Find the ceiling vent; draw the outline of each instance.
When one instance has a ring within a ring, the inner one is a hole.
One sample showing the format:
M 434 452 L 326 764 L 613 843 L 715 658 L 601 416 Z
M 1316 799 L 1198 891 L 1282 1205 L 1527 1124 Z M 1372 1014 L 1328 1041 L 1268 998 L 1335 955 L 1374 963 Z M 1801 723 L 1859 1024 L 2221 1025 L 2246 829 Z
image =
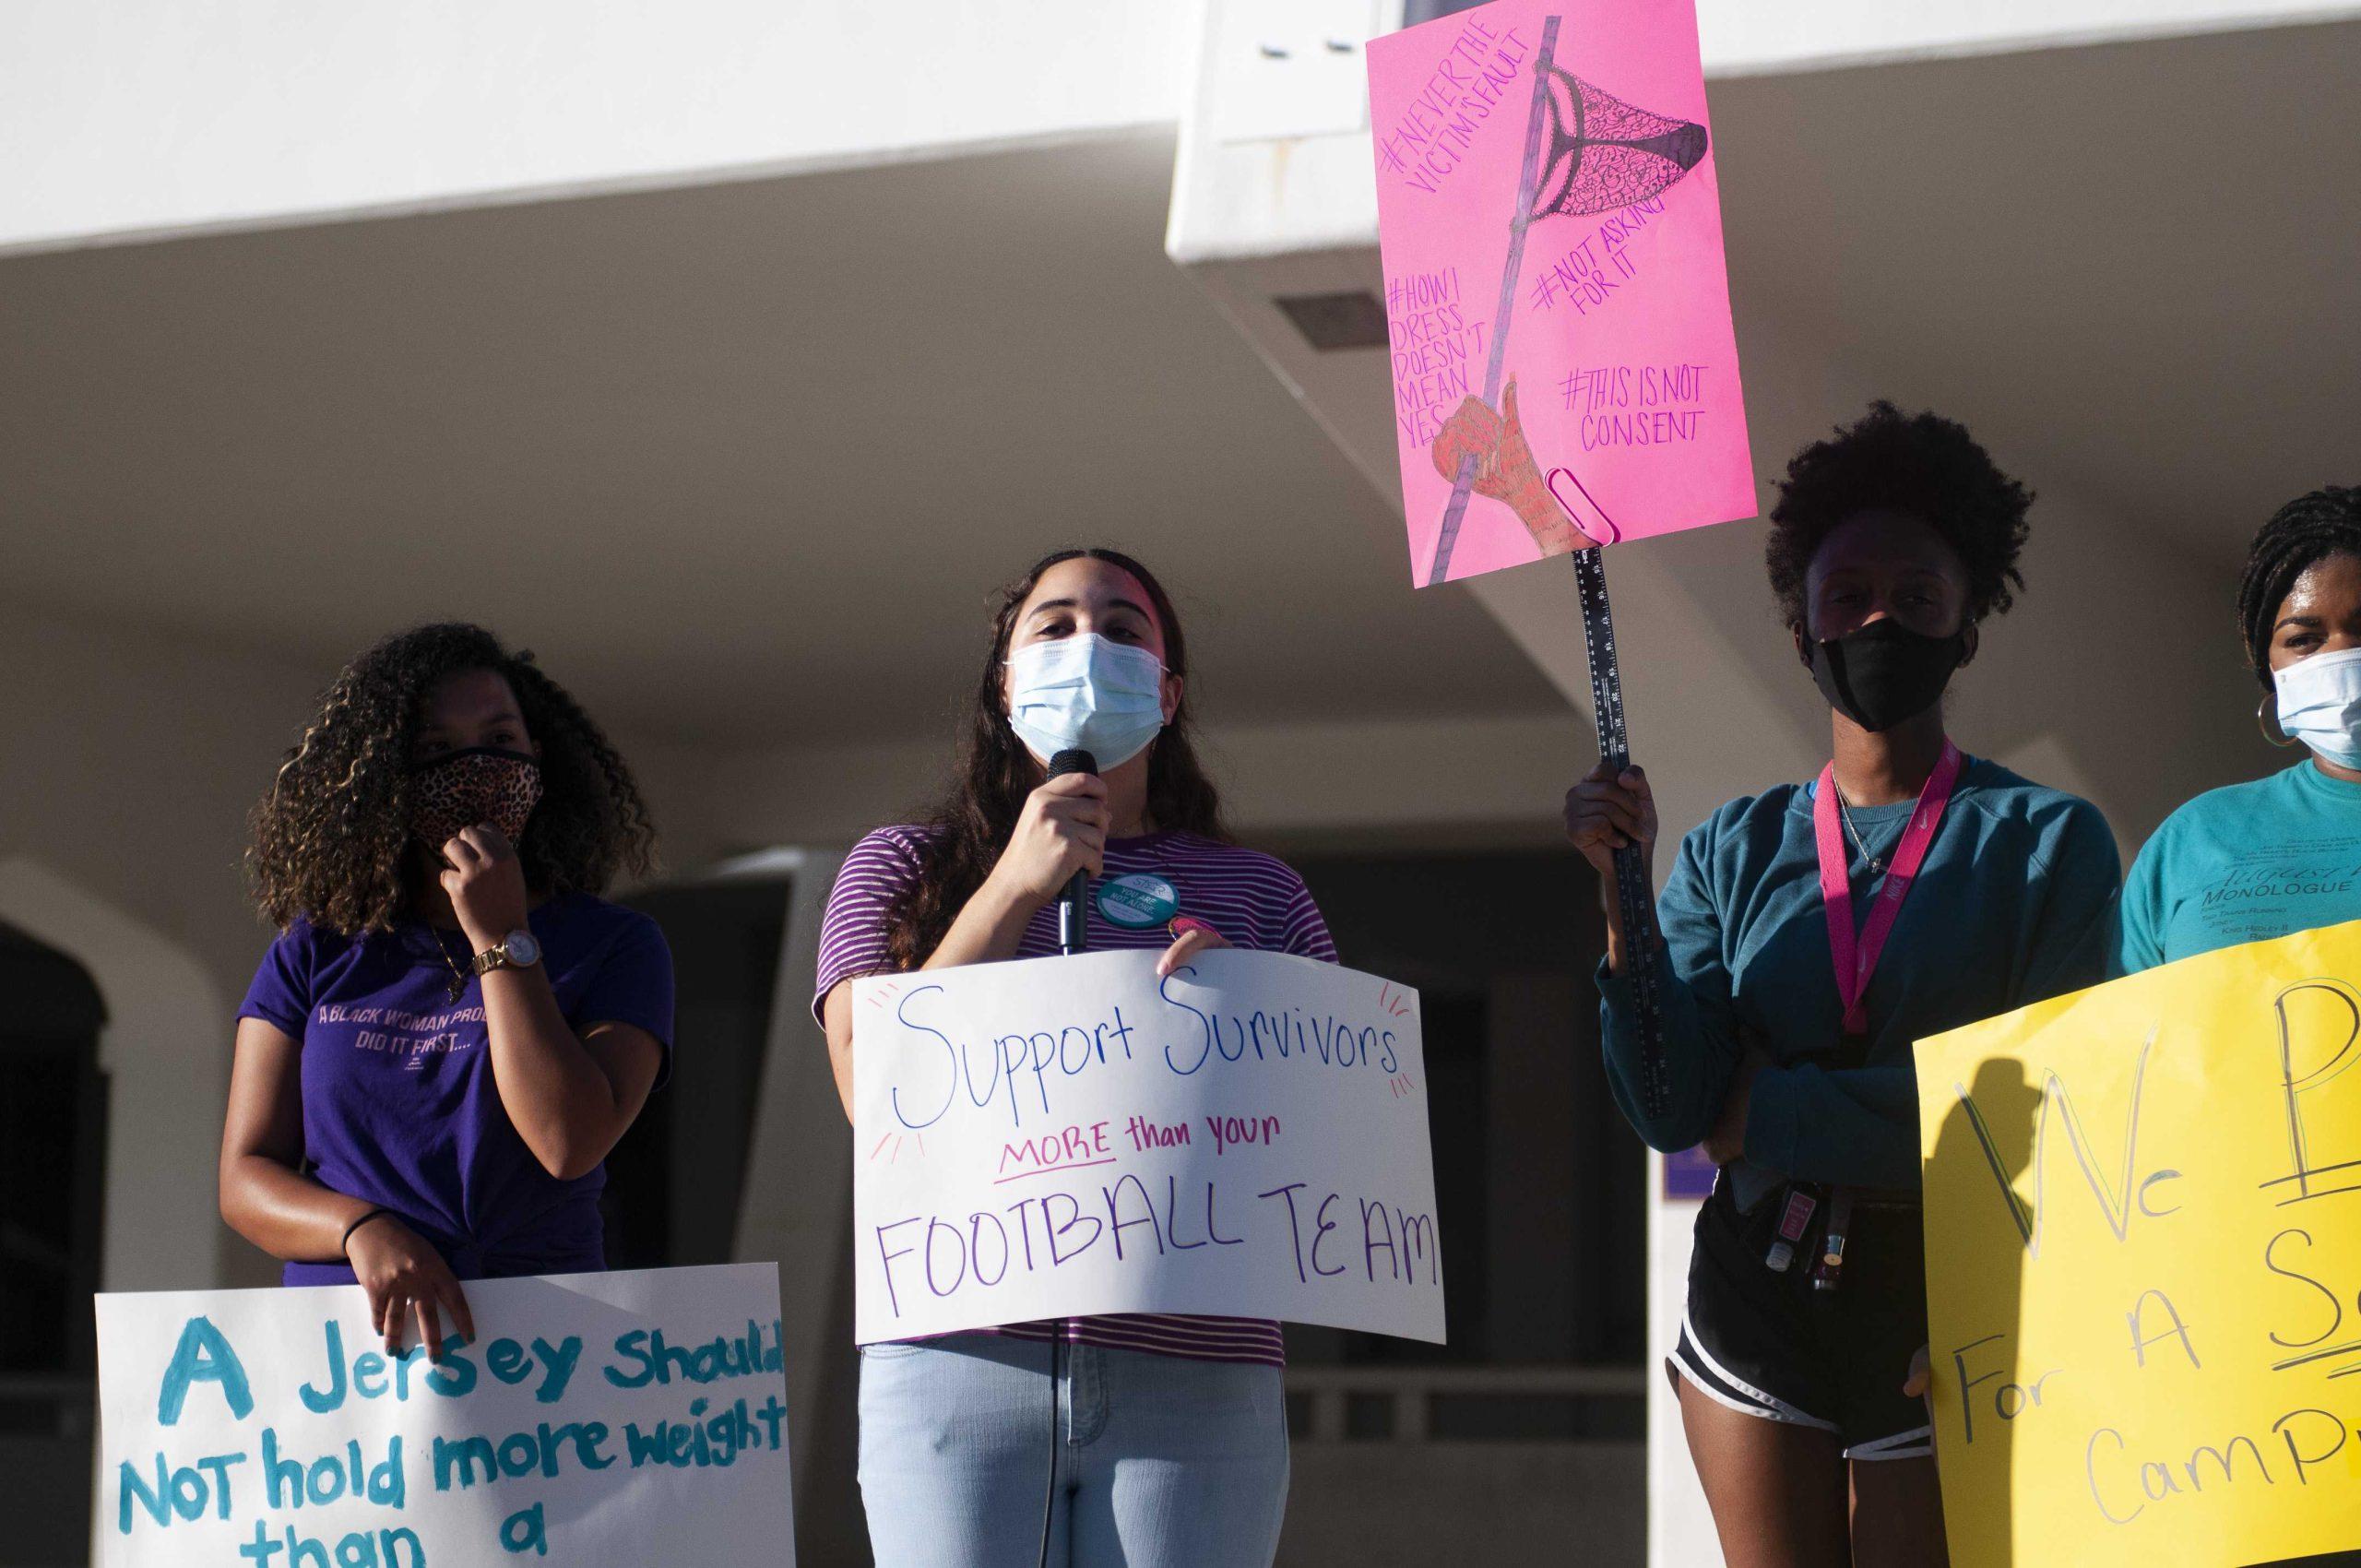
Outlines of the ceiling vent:
M 1278 297 L 1274 302 L 1314 350 L 1323 351 L 1386 347 L 1388 341 L 1387 320 L 1378 296 L 1365 291 Z

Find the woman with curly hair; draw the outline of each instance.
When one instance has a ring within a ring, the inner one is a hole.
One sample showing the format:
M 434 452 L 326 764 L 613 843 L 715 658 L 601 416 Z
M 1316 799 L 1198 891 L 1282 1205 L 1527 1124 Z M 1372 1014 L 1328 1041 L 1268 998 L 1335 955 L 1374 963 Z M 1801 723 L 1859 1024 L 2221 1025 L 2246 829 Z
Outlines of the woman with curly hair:
M 1186 648 L 1170 598 L 1144 565 L 1110 550 L 1051 553 L 1002 593 L 969 716 L 957 784 L 927 822 L 873 831 L 846 856 L 824 916 L 814 1001 L 848 1116 L 851 1112 L 853 977 L 1057 955 L 1056 898 L 1078 872 L 1096 879 L 1086 901 L 1092 948 L 1162 949 L 1161 974 L 1205 948 L 1237 945 L 1335 960 L 1327 928 L 1299 876 L 1278 860 L 1235 846 L 1223 827 L 1216 789 L 1197 761 L 1183 695 Z M 901 1568 L 1003 1568 L 1016 1562 L 1180 1568 L 1268 1563 L 1275 1555 L 1289 1473 L 1276 1323 L 1196 1316 L 1131 1314 L 1005 1325 L 1002 1329 L 862 1348 L 859 1474 L 876 1560 Z M 1047 776 L 1059 752 L 1088 751 L 1096 770 Z
M 2202 793 L 2174 812 L 2142 848 L 2125 881 L 2111 957 L 2114 972 L 2130 973 L 2225 946 L 2361 919 L 2361 877 L 2355 869 L 2361 839 L 2361 488 L 2329 486 L 2288 502 L 2262 526 L 2252 543 L 2238 592 L 2237 615 L 2246 658 L 2263 692 L 2257 720 L 2274 745 L 2305 747 L 2309 755 L 2271 776 Z
M 344 668 L 255 812 L 250 865 L 260 910 L 280 928 L 241 1008 L 218 1185 L 224 1220 L 285 1265 L 287 1285 L 361 1283 L 388 1352 L 399 1352 L 409 1329 L 439 1359 L 445 1318 L 474 1337 L 460 1279 L 601 1269 L 603 1161 L 668 1070 L 673 1000 L 670 956 L 653 921 L 597 897 L 617 874 L 651 867 L 654 830 L 625 763 L 573 698 L 530 660 L 476 626 L 441 624 L 389 636 Z
M 1767 552 L 1771 588 L 1797 657 L 1831 706 L 1833 759 L 1814 780 L 1732 800 L 1685 837 L 1659 903 L 1659 932 L 1626 932 L 1614 894 L 1614 849 L 1633 841 L 1652 857 L 1658 826 L 1645 774 L 1596 769 L 1568 793 L 1567 829 L 1608 886 L 1608 951 L 1599 977 L 1607 1072 L 1624 1113 L 1650 1146 L 1670 1152 L 1703 1144 L 1720 1174 L 1697 1219 L 1685 1317 L 1671 1365 L 1690 1445 L 1728 1562 L 1735 1566 L 1940 1563 L 1946 1556 L 1926 1410 L 1902 1386 L 1926 1326 L 1914 1040 L 2088 982 L 2120 866 L 2110 829 L 2094 806 L 1962 752 L 1947 732 L 1940 697 L 1955 672 L 1976 656 L 1986 620 L 2011 607 L 2030 498 L 1956 422 L 1878 403 L 1864 419 L 1795 457 L 1773 513 Z M 1670 1102 L 1652 1114 L 1642 1099 L 1632 961 L 1640 941 L 1653 943 Z

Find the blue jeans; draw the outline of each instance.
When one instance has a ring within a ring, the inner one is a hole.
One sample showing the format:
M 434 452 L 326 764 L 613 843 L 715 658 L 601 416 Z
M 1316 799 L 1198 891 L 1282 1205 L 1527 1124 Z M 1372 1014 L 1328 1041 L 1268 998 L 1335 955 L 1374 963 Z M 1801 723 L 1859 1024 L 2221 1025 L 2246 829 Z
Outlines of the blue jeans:
M 878 1568 L 1030 1568 L 1039 1552 L 1048 1491 L 1049 1565 L 1064 1568 L 1269 1568 L 1278 1543 L 1289 1468 L 1281 1371 L 1266 1365 L 1197 1360 L 1083 1345 L 1056 1345 L 983 1335 L 958 1335 L 919 1343 L 864 1348 L 860 1389 L 860 1482 Z

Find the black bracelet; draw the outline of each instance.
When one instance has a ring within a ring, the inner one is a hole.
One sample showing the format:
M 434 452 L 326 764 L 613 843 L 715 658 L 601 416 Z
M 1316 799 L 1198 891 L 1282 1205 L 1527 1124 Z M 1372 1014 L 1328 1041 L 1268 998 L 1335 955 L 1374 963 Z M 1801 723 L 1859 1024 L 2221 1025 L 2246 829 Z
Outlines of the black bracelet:
M 387 1207 L 378 1206 L 368 1210 L 350 1223 L 344 1230 L 339 1245 L 339 1251 L 349 1263 L 349 1245 L 350 1236 L 362 1227 L 377 1218 L 394 1216 L 394 1211 Z

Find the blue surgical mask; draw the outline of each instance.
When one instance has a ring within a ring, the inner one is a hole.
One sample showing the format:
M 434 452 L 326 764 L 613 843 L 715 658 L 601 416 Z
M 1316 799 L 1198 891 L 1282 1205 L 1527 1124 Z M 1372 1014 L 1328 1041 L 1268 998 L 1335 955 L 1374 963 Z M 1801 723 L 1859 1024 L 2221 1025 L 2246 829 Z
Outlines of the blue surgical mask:
M 2361 768 L 2361 647 L 2315 654 L 2277 671 L 2274 676 L 2278 726 L 2290 740 L 2300 742 L 2323 759 L 2347 768 Z
M 1009 724 L 1035 756 L 1046 764 L 1057 752 L 1077 748 L 1090 753 L 1102 774 L 1141 753 L 1163 727 L 1162 663 L 1147 649 L 1113 643 L 1095 634 L 1081 634 L 1031 643 L 1014 651 L 1009 659 Z

